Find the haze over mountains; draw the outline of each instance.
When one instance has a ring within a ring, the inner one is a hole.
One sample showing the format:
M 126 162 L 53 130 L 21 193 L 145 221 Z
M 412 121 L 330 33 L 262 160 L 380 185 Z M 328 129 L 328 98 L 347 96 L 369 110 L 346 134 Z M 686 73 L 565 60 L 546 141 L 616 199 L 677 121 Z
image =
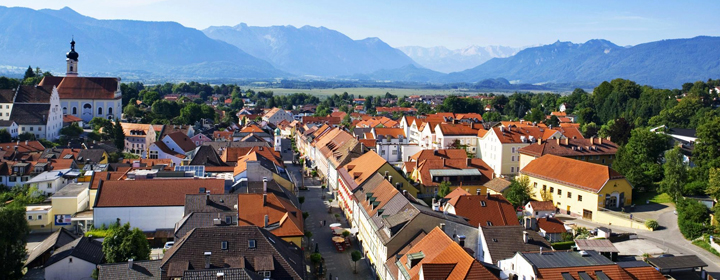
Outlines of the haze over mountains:
M 392 69 L 414 64 L 413 60 L 397 49 L 391 47 L 378 38 L 368 38 L 361 40 L 354 40 L 337 31 L 321 27 L 304 26 L 300 28 L 285 26 L 255 27 L 242 23 L 233 27 L 225 26 L 206 28 L 203 32 L 209 37 L 230 43 L 254 56 L 270 62 L 276 67 L 284 71 L 298 75 L 331 76 L 350 75 L 360 73 L 368 73 L 383 69 Z
M 679 87 L 682 83 L 720 77 L 720 37 L 702 37 L 657 41 L 623 48 L 605 40 L 593 40 L 583 43 L 560 42 L 521 50 L 502 46 L 480 47 L 475 46 L 458 50 L 450 50 L 444 47 L 425 48 L 417 47 L 393 48 L 378 38 L 354 40 L 340 32 L 323 27 L 304 26 L 299 28 L 288 26 L 255 27 L 246 25 L 211 27 L 202 31 L 171 22 L 151 22 L 131 20 L 99 20 L 81 15 L 68 8 L 57 10 L 39 10 L 0 7 L 0 75 L 9 68 L 21 75 L 27 65 L 64 74 L 64 55 L 69 49 L 70 38 L 74 35 L 80 55 L 79 69 L 82 75 L 105 75 L 120 76 L 127 80 L 211 80 L 297 78 L 322 78 L 431 83 L 475 83 L 483 81 L 510 81 L 515 84 L 574 83 L 595 83 L 616 78 L 624 78 L 659 87 Z
M 461 71 L 475 67 L 493 58 L 499 57 L 499 58 L 512 56 L 523 48 L 517 48 L 505 46 L 478 46 L 474 45 L 464 48 L 451 50 L 445 47 L 441 46 L 432 47 L 428 48 L 416 46 L 407 46 L 398 48 L 420 65 L 429 69 L 443 73 L 447 73 Z

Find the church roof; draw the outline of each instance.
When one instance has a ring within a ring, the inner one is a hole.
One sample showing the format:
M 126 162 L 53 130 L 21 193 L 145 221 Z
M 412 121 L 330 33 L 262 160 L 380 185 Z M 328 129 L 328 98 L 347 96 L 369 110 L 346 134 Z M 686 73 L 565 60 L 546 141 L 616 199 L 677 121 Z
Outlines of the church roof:
M 44 78 L 37 86 L 56 86 L 61 99 L 115 99 L 115 92 L 119 90 L 119 82 L 118 78 L 108 77 L 52 77 L 49 76 Z

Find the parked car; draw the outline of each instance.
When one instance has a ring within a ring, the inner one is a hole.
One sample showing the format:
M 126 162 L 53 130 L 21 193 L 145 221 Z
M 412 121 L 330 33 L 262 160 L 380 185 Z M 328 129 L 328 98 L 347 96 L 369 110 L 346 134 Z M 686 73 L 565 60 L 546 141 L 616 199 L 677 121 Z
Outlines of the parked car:
M 166 250 L 170 249 L 174 244 L 174 241 L 168 241 L 170 242 L 166 242 L 163 248 Z

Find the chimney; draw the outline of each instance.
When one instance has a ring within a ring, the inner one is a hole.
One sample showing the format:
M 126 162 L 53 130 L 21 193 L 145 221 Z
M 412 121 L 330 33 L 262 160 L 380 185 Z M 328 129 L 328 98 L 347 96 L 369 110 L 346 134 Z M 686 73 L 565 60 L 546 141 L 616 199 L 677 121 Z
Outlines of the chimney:
M 28 145 L 28 140 L 25 140 L 25 145 Z
M 598 144 L 601 145 L 602 145 L 602 137 L 598 137 Z
M 569 138 L 565 138 L 564 141 L 565 139 L 564 143 L 565 141 L 565 145 L 569 145 Z
M 392 183 L 392 176 L 388 176 L 388 178 L 387 178 L 390 183 Z
M 263 177 L 263 194 L 266 194 L 267 192 L 267 177 Z
M 537 139 L 537 144 L 540 145 L 542 144 L 542 139 L 540 138 Z
M 269 216 L 266 214 L 264 217 L 264 227 L 267 228 L 269 223 Z
M 466 161 L 466 166 L 469 167 L 471 166 L 471 160 L 472 160 L 471 158 L 467 158 Z
M 384 178 L 388 178 L 389 174 L 389 171 L 385 171 L 384 174 L 383 178 L 384 176 Z
M 606 140 L 608 141 L 612 141 L 610 136 L 606 137 Z
M 205 269 L 209 269 L 210 268 L 210 264 L 211 252 L 204 252 L 205 264 Z
M 217 275 L 217 280 L 223 280 L 224 278 L 224 272 L 217 272 L 216 277 Z
M 529 241 L 529 235 L 527 231 L 523 231 L 523 241 L 526 245 Z
M 458 235 L 458 244 L 460 247 L 464 247 L 465 243 L 465 237 L 464 235 L 460 235 L 459 237 Z
M 486 190 L 486 199 L 490 199 L 490 192 Z
M 211 200 L 210 199 L 210 192 L 208 189 L 206 192 L 206 205 L 209 205 Z
M 134 259 L 130 258 L 129 260 L 128 258 L 128 269 L 132 269 L 134 265 Z
M 556 138 L 557 144 L 560 145 L 561 145 L 561 139 L 560 138 Z
M 447 166 L 445 164 L 445 158 L 442 159 L 443 167 Z
M 404 197 L 407 197 L 407 190 L 402 190 L 402 193 Z

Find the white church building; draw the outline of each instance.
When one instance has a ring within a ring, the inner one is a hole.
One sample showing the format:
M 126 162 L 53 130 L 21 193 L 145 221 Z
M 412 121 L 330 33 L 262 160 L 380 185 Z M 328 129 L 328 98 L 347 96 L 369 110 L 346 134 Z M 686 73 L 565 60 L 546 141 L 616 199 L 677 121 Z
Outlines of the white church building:
M 66 77 L 45 77 L 38 86 L 56 87 L 59 95 L 63 115 L 72 115 L 80 118 L 87 123 L 95 117 L 100 117 L 110 119 L 121 118 L 122 110 L 122 94 L 120 86 L 120 78 L 110 77 L 82 77 L 78 75 L 78 59 L 79 55 L 75 50 L 75 41 L 71 40 L 71 50 L 66 55 Z

